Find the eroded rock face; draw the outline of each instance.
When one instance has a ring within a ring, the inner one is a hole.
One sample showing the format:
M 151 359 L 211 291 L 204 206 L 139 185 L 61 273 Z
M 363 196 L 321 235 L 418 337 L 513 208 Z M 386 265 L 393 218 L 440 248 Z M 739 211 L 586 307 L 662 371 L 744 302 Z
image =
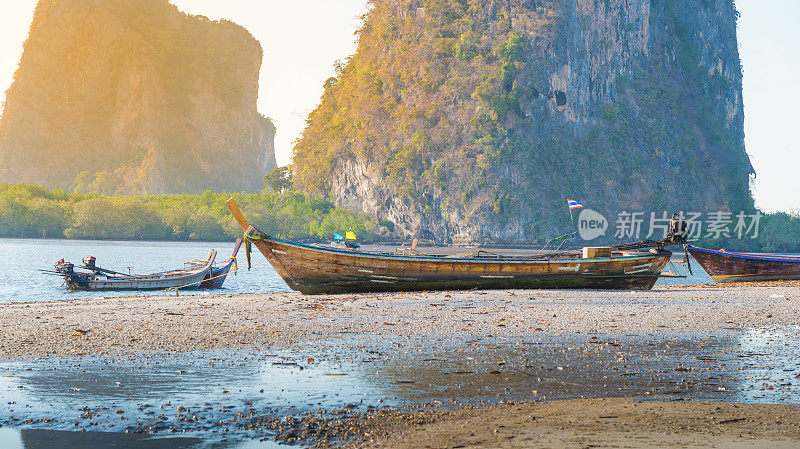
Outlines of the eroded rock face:
M 408 0 L 378 0 L 361 30 L 358 52 L 327 86 L 321 105 L 310 115 L 308 128 L 294 150 L 295 187 L 395 222 L 398 233 L 457 243 L 488 241 L 520 242 L 543 239 L 563 231 L 570 225 L 565 199 L 574 198 L 612 218 L 622 211 L 672 211 L 747 210 L 753 206 L 748 183 L 753 170 L 744 148 L 741 73 L 736 34 L 737 13 L 731 0 L 483 0 L 448 2 Z
M 13 85 L 8 91 L 0 128 L 0 179 L 5 182 L 30 182 L 109 194 L 200 192 L 207 189 L 236 191 L 261 189 L 263 175 L 275 168 L 273 123 L 257 112 L 256 104 L 262 48 L 247 30 L 230 22 L 212 22 L 203 17 L 183 14 L 165 0 L 42 0 L 37 6 L 31 29 Z

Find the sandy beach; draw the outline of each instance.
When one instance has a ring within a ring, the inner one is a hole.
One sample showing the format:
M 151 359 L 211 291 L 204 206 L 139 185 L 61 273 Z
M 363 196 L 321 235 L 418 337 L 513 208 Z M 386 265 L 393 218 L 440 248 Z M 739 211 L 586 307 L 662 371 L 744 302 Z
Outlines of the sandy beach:
M 739 337 L 750 329 L 787 328 L 800 324 L 800 285 L 786 283 L 769 285 L 660 287 L 648 292 L 546 291 L 477 291 L 315 296 L 292 293 L 248 295 L 190 295 L 154 297 L 134 297 L 0 304 L 0 358 L 8 361 L 97 356 L 106 358 L 164 351 L 177 352 L 219 349 L 260 351 L 331 345 L 328 353 L 358 359 L 379 349 L 390 383 L 417 376 L 438 382 L 444 374 L 465 374 L 444 387 L 467 399 L 476 382 L 498 391 L 509 390 L 523 401 L 469 404 L 462 400 L 445 407 L 356 411 L 342 410 L 332 417 L 283 420 L 262 418 L 255 409 L 224 425 L 260 429 L 281 441 L 328 448 L 346 443 L 354 447 L 508 448 L 667 447 L 796 447 L 800 442 L 800 409 L 792 405 L 755 405 L 702 402 L 693 397 L 705 391 L 725 393 L 727 383 L 715 372 L 733 368 L 693 366 L 671 359 L 667 370 L 658 370 L 658 358 L 688 352 L 701 361 L 727 351 L 724 347 L 709 347 Z M 575 362 L 563 372 L 575 386 L 554 396 L 589 399 L 552 400 L 546 383 L 534 378 L 552 369 L 538 364 Z M 591 357 L 618 366 L 624 381 L 595 380 Z M 644 402 L 634 397 L 614 398 L 616 394 L 650 395 L 658 401 Z M 636 363 L 644 354 L 653 359 L 645 370 Z M 800 379 L 800 372 L 790 372 L 788 388 Z M 675 344 L 678 349 L 650 350 L 641 341 L 660 348 Z M 552 360 L 544 345 L 557 343 Z M 540 345 L 541 349 L 521 348 L 520 343 Z M 434 358 L 434 362 L 419 363 L 423 354 Z M 421 392 L 415 399 L 423 404 L 429 399 Z M 686 341 L 697 343 L 681 350 Z M 507 350 L 492 342 L 505 342 Z
M 563 401 L 458 410 L 440 413 L 432 416 L 421 413 L 400 423 L 389 420 L 388 424 L 374 426 L 381 434 L 369 442 L 361 443 L 356 447 L 409 449 L 416 448 L 565 448 L 737 448 L 796 448 L 800 442 L 800 407 L 703 403 L 674 403 L 633 401 L 621 399 Z
M 753 327 L 790 326 L 800 323 L 800 287 L 790 286 L 722 288 L 710 286 L 661 287 L 645 292 L 624 292 L 521 290 L 308 296 L 292 293 L 249 295 L 192 295 L 153 297 L 136 297 L 0 304 L 0 359 L 46 355 L 62 356 L 123 354 L 141 351 L 178 351 L 249 347 L 262 348 L 355 333 L 365 337 L 379 339 L 390 335 L 410 338 L 469 339 L 475 336 L 516 337 L 529 334 L 563 335 L 602 334 L 610 337 L 632 334 L 665 338 L 677 335 L 721 335 Z

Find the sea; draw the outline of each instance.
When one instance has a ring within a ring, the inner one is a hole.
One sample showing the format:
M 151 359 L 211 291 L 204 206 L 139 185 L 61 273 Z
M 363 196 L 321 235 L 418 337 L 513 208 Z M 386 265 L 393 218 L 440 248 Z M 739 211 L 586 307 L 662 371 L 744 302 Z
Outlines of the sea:
M 233 250 L 234 242 L 182 242 L 39 239 L 0 239 L 0 266 L 4 268 L 0 287 L 0 303 L 15 302 L 45 301 L 138 295 L 153 295 L 159 292 L 104 291 L 100 292 L 69 292 L 60 277 L 45 274 L 40 270 L 52 270 L 57 260 L 63 259 L 79 266 L 84 256 L 95 256 L 97 266 L 124 273 L 145 274 L 183 267 L 184 262 L 206 258 L 210 249 L 217 249 L 217 261 L 227 260 Z M 237 257 L 238 270 L 228 276 L 223 289 L 214 291 L 215 294 L 264 293 L 287 292 L 291 290 L 261 254 L 256 251 L 252 256 L 252 265 L 249 271 L 243 246 Z M 678 266 L 672 271 L 687 278 L 662 278 L 658 284 L 693 284 L 713 282 L 697 263 L 692 263 L 692 274 Z M 186 290 L 180 294 L 210 294 L 207 292 Z M 390 250 L 390 247 L 369 246 L 370 250 Z M 680 263 L 683 259 L 683 254 L 676 254 L 672 260 Z M 494 248 L 492 252 L 503 252 Z

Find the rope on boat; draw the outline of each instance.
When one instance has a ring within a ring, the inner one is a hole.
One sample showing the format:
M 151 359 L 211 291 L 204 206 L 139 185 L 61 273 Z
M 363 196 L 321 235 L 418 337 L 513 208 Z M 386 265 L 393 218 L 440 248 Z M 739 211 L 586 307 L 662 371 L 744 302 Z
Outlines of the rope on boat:
M 213 281 L 219 278 L 228 276 L 226 273 L 205 279 L 205 278 L 200 281 L 195 282 L 180 286 L 168 288 L 162 291 L 166 292 L 170 292 L 174 291 L 178 297 L 178 291 L 183 288 L 204 283 L 204 282 Z M 236 259 L 234 257 L 234 264 Z
M 264 238 L 256 229 L 251 226 L 249 229 L 244 232 L 244 237 L 245 251 L 247 263 L 248 271 L 251 269 L 251 242 L 260 241 L 264 239 Z
M 200 281 L 191 283 L 176 287 L 173 287 L 163 290 L 165 292 L 170 292 L 175 291 L 177 297 L 180 289 L 210 281 L 213 281 L 217 279 L 226 277 L 228 273 L 226 273 L 211 277 L 207 279 L 204 278 Z M 234 274 L 238 276 L 238 262 L 236 257 L 231 257 L 233 262 Z

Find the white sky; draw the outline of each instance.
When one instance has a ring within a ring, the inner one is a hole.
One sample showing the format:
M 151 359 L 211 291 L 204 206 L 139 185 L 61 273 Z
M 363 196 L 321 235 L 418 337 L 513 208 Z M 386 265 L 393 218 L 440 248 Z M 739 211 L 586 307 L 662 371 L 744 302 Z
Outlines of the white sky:
M 747 150 L 757 174 L 754 193 L 757 206 L 767 211 L 784 210 L 800 210 L 800 127 L 798 121 L 797 107 L 800 103 L 800 28 L 796 20 L 800 15 L 800 3 L 796 0 L 736 0 L 736 5 L 741 15 L 739 23 L 739 42 L 744 74 L 745 129 Z
M 360 17 L 367 9 L 366 0 L 172 0 L 181 9 L 189 13 L 205 15 L 212 19 L 226 18 L 244 26 L 261 42 L 264 52 L 259 103 L 260 112 L 272 118 L 277 126 L 276 154 L 279 165 L 289 163 L 291 156 L 292 143 L 303 130 L 306 116 L 318 104 L 324 80 L 333 75 L 333 61 L 345 58 L 356 50 L 354 31 L 360 26 Z M 795 21 L 800 15 L 800 2 L 793 0 L 735 0 L 741 15 L 739 30 L 740 49 L 744 67 L 745 126 L 747 149 L 758 175 L 755 184 L 756 205 L 768 211 L 800 209 L 800 126 L 796 125 L 800 91 L 797 79 L 800 74 L 800 29 Z M 27 34 L 36 0 L 0 0 L 0 91 L 10 86 Z

